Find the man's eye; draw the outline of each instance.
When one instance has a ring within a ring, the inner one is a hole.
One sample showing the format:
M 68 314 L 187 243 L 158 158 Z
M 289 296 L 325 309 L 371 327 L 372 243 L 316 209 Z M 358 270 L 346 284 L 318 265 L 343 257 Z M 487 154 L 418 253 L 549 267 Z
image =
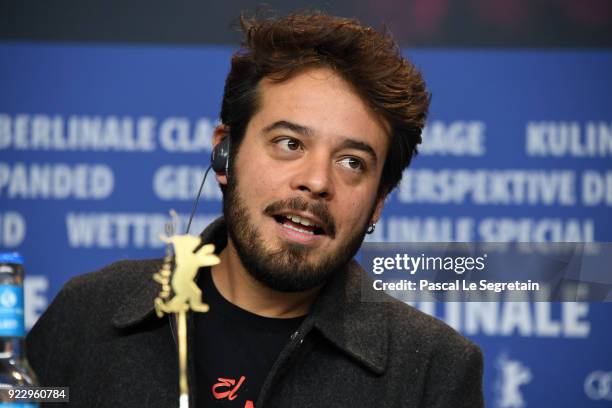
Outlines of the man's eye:
M 277 140 L 275 143 L 285 150 L 293 151 L 297 151 L 301 147 L 299 141 L 295 139 L 291 138 L 282 138 L 284 139 Z
M 341 165 L 350 169 L 353 170 L 361 171 L 365 169 L 365 167 L 364 163 L 360 160 L 354 157 L 346 157 L 339 161 Z

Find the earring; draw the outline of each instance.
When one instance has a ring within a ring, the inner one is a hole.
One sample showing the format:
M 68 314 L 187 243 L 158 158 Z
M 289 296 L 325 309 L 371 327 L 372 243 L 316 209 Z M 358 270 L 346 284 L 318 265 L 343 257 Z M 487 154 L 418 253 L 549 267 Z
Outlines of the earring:
M 368 228 L 366 231 L 367 234 L 372 234 L 374 232 L 376 225 L 376 223 L 372 223 Z

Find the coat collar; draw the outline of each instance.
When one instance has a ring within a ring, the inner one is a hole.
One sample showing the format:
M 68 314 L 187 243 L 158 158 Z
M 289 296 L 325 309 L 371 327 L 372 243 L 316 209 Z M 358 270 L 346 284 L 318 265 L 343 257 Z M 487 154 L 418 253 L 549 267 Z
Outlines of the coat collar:
M 375 373 L 381 374 L 385 371 L 387 362 L 387 338 L 388 334 L 387 317 L 381 302 L 371 302 L 373 291 L 369 278 L 356 261 L 352 260 L 349 264 L 337 272 L 321 291 L 314 303 L 308 317 L 303 323 L 303 328 L 315 328 L 334 345 Z M 117 310 L 112 320 L 114 326 L 121 329 L 136 325 L 154 316 L 154 300 L 159 292 L 159 285 L 152 278 L 145 280 L 142 284 Z M 227 245 L 227 234 L 223 218 L 218 218 L 201 233 L 202 241 L 214 243 L 217 253 Z M 152 264 L 151 277 L 161 265 L 161 260 Z M 363 300 L 362 291 L 368 291 L 368 301 Z

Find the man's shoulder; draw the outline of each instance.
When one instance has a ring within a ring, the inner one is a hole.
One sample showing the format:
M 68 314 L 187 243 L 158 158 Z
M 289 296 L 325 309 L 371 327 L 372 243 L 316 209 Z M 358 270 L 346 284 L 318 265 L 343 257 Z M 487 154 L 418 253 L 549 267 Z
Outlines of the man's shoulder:
M 113 316 L 127 304 L 141 287 L 147 287 L 147 279 L 152 280 L 151 275 L 161 266 L 162 260 L 143 260 L 141 261 L 119 261 L 98 270 L 73 277 L 63 287 L 43 314 L 29 332 L 26 338 L 29 360 L 43 384 L 68 384 L 78 375 L 81 364 L 94 364 L 96 353 L 107 353 L 108 349 L 103 348 L 105 344 L 112 345 L 118 334 L 113 325 Z M 97 362 L 101 366 L 108 362 Z M 153 307 L 152 300 L 149 307 Z
M 424 406 L 432 406 L 482 407 L 482 389 L 483 355 L 479 347 L 444 322 L 380 291 L 375 302 L 360 302 L 361 324 L 375 327 L 368 335 L 368 349 L 363 355 L 374 355 L 381 367 L 385 366 L 385 381 L 393 387 L 394 392 L 401 394 L 408 400 L 414 398 Z M 412 379 L 406 382 L 406 378 Z
M 358 315 L 371 323 L 382 320 L 386 323 L 388 335 L 392 342 L 392 346 L 403 348 L 409 348 L 423 350 L 432 350 L 436 348 L 443 348 L 455 350 L 478 349 L 476 345 L 440 319 L 432 316 L 396 298 L 385 292 L 374 289 L 370 278 L 362 268 L 360 266 L 351 268 L 351 276 L 348 290 L 355 304 L 360 304 Z
M 95 271 L 75 276 L 68 280 L 59 294 L 69 295 L 80 294 L 78 295 L 93 296 L 118 297 L 138 289 L 147 279 L 151 279 L 154 272 L 159 269 L 163 261 L 162 259 L 148 259 L 144 260 L 123 260 L 115 262 Z
M 86 273 L 72 277 L 65 283 L 43 315 L 48 319 L 63 319 L 90 324 L 106 322 L 110 323 L 115 313 L 128 304 L 139 301 L 139 299 L 132 299 L 136 296 L 151 298 L 149 302 L 152 309 L 154 295 L 149 295 L 156 286 L 152 276 L 162 265 L 163 259 L 152 259 L 148 260 L 124 260 L 115 262 L 95 271 Z
M 143 288 L 149 288 L 153 286 L 152 275 L 162 264 L 161 258 L 152 260 L 124 261 L 118 261 L 96 271 L 78 275 L 68 280 L 39 319 L 30 332 L 27 338 L 48 337 L 48 333 L 60 331 L 61 336 L 67 336 L 71 333 L 91 333 L 97 330 L 105 330 L 110 327 L 114 315 L 126 305 L 133 301 L 134 296 L 138 296 Z M 152 309 L 153 305 L 152 298 L 149 303 Z
M 378 304 L 382 307 L 387 320 L 388 330 L 391 340 L 397 346 L 403 348 L 419 349 L 426 351 L 436 352 L 443 349 L 447 352 L 463 353 L 468 352 L 479 352 L 479 347 L 443 321 L 389 295 L 383 293 L 383 301 Z
M 401 378 L 409 372 L 414 381 L 419 382 L 425 391 L 423 406 L 483 407 L 482 394 L 483 354 L 479 346 L 442 321 L 398 300 L 390 299 L 382 304 L 387 316 L 388 332 L 388 371 L 393 378 Z

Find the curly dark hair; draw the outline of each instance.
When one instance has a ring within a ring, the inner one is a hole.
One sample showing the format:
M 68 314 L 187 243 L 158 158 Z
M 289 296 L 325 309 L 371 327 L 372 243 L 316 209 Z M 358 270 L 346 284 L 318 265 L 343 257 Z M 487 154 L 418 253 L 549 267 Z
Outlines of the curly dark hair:
M 231 146 L 230 155 L 236 154 L 250 119 L 258 110 L 257 85 L 264 76 L 274 81 L 285 81 L 306 67 L 328 67 L 334 70 L 350 83 L 375 112 L 381 115 L 391 127 L 391 142 L 379 184 L 378 195 L 383 196 L 393 190 L 401 180 L 402 172 L 410 163 L 421 140 L 421 131 L 425 124 L 430 98 L 420 71 L 401 55 L 399 47 L 386 29 L 381 33 L 352 19 L 331 16 L 318 12 L 301 12 L 278 18 L 241 17 L 240 24 L 245 36 L 241 49 L 232 56 L 231 69 L 226 80 L 221 110 L 221 121 L 230 128 Z

